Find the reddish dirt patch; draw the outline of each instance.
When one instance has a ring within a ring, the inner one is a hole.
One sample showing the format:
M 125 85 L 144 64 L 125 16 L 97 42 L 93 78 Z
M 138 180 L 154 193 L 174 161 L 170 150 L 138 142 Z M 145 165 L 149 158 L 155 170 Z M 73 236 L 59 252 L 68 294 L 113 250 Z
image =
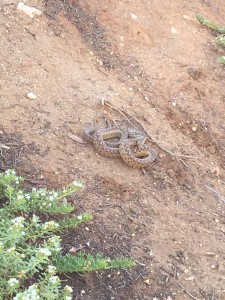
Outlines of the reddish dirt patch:
M 60 187 L 77 178 L 82 178 L 86 184 L 86 189 L 77 195 L 74 202 L 78 210 L 91 212 L 95 218 L 87 229 L 82 228 L 64 237 L 65 252 L 74 246 L 93 253 L 102 252 L 112 258 L 120 256 L 134 256 L 138 266 L 132 270 L 100 272 L 83 276 L 75 275 L 70 280 L 75 290 L 75 299 L 174 299 L 225 299 L 225 269 L 224 265 L 225 229 L 225 203 L 206 186 L 213 188 L 221 195 L 225 195 L 225 174 L 224 169 L 225 127 L 224 123 L 225 105 L 224 67 L 215 61 L 220 52 L 213 44 L 213 34 L 196 22 L 195 16 L 199 11 L 215 22 L 224 24 L 225 7 L 222 0 L 158 1 L 111 1 L 93 0 L 87 1 L 49 0 L 44 3 L 38 0 L 25 2 L 44 11 L 42 17 L 31 19 L 16 10 L 16 1 L 3 0 L 0 5 L 1 89 L 1 143 L 11 148 L 4 148 L 2 153 L 21 174 L 26 176 L 32 184 L 48 184 L 54 187 Z M 100 106 L 102 98 L 108 100 L 118 109 L 124 109 L 142 123 L 153 139 L 149 143 L 158 153 L 158 159 L 144 174 L 139 170 L 129 168 L 119 159 L 110 159 L 98 155 L 90 144 L 77 144 L 66 135 L 69 131 L 81 137 L 84 126 L 103 112 L 114 118 L 123 118 L 120 114 Z M 31 91 L 37 95 L 37 100 L 26 99 L 26 93 Z M 1 168 L 7 168 L 2 157 Z

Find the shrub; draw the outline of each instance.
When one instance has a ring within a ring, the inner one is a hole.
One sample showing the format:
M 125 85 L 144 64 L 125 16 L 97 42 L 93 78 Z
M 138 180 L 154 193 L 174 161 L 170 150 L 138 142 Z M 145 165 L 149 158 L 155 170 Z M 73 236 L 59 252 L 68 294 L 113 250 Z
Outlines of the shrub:
M 14 170 L 8 170 L 4 173 L 0 173 L 0 199 L 3 201 L 0 209 L 0 300 L 12 299 L 15 300 L 71 300 L 73 291 L 71 287 L 67 285 L 63 287 L 60 279 L 56 273 L 83 272 L 104 269 L 130 267 L 134 265 L 133 259 L 119 259 L 111 261 L 99 255 L 95 257 L 89 254 L 79 253 L 75 256 L 68 254 L 64 256 L 61 253 L 62 247 L 60 233 L 63 229 L 73 228 L 82 223 L 92 220 L 91 214 L 81 214 L 76 216 L 68 214 L 74 211 L 74 207 L 65 198 L 77 192 L 83 185 L 81 182 L 75 181 L 70 185 L 59 191 L 49 191 L 44 188 L 38 189 L 34 188 L 28 192 L 21 188 L 24 178 L 17 176 Z M 57 222 L 49 217 L 59 214 L 67 214 Z M 48 215 L 48 222 L 43 221 L 43 216 Z

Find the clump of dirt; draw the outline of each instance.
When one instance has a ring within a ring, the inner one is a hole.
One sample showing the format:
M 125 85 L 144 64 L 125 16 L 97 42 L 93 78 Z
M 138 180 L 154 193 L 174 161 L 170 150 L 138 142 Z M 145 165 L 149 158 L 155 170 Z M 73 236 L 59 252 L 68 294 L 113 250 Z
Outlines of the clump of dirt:
M 37 180 L 40 176 L 40 169 L 31 162 L 28 156 L 34 154 L 40 155 L 41 154 L 38 147 L 37 148 L 33 142 L 26 144 L 23 142 L 20 135 L 15 133 L 9 133 L 2 131 L 0 133 L 0 145 L 1 155 L 0 164 L 0 168 L 2 172 L 6 171 L 8 169 L 16 169 L 19 174 L 23 174 L 23 176 L 26 176 L 26 180 L 31 182 L 33 184 L 37 184 Z

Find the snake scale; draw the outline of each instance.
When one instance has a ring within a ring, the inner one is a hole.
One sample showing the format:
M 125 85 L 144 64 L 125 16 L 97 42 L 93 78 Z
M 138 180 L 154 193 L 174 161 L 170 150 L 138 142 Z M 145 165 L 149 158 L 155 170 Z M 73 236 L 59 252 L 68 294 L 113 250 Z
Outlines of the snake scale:
M 134 168 L 143 168 L 147 167 L 155 160 L 157 156 L 154 150 L 150 149 L 145 143 L 146 138 L 143 134 L 136 130 L 130 129 L 124 130 L 114 127 L 101 128 L 95 127 L 90 127 L 84 129 L 84 137 L 88 142 L 92 142 L 97 152 L 102 155 L 108 157 L 121 157 L 125 163 Z M 108 140 L 116 137 L 120 141 L 113 142 Z

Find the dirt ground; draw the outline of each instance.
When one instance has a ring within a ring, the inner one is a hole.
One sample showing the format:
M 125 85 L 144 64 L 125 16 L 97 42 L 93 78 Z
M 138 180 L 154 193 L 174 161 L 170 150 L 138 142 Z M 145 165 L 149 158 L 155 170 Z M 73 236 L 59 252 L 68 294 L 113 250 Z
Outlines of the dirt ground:
M 106 0 L 73 1 L 69 0 L 28 0 L 24 2 L 41 10 L 43 14 L 32 19 L 16 9 L 19 1 L 2 0 L 0 6 L 0 87 L 0 111 L 1 121 L 0 142 L 9 148 L 2 148 L 1 170 L 14 166 L 27 180 L 27 185 L 47 185 L 54 188 L 61 187 L 79 177 L 85 182 L 86 188 L 73 199 L 78 212 L 89 212 L 93 214 L 94 221 L 64 236 L 65 253 L 74 247 L 93 253 L 102 252 L 110 258 L 133 256 L 138 266 L 129 270 L 120 270 L 69 276 L 69 282 L 74 288 L 74 299 L 92 300 L 121 299 L 157 300 L 202 299 L 212 300 L 225 299 L 225 197 L 225 125 L 224 121 L 225 103 L 224 67 L 216 62 L 222 51 L 213 44 L 213 34 L 196 22 L 195 15 L 200 12 L 211 20 L 224 25 L 225 7 L 224 0 L 172 0 L 168 1 L 148 0 Z M 68 137 L 68 132 L 82 137 L 83 129 L 103 112 L 115 120 L 123 120 L 122 110 L 140 122 L 152 138 L 148 143 L 158 154 L 158 158 L 144 173 L 140 170 L 131 168 L 119 159 L 108 158 L 98 155 L 90 144 L 81 144 Z M 112 110 L 102 105 L 105 99 L 120 111 Z M 33 100 L 26 97 L 27 92 L 33 92 L 38 97 Z

